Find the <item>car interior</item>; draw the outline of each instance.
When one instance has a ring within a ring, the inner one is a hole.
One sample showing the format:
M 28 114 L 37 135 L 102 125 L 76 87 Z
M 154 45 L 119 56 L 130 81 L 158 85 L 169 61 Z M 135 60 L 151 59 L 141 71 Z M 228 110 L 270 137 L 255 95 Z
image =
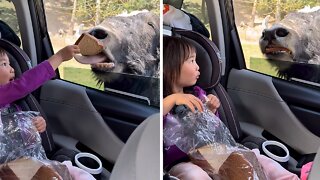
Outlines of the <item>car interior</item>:
M 320 100 L 320 90 L 318 84 L 291 80 L 286 80 L 252 70 L 246 64 L 238 28 L 235 22 L 235 0 L 204 0 L 203 11 L 207 13 L 209 37 L 192 30 L 186 30 L 173 27 L 163 26 L 163 33 L 167 35 L 180 36 L 189 40 L 196 46 L 199 56 L 197 60 L 200 67 L 201 75 L 197 84 L 208 92 L 217 95 L 221 102 L 221 106 L 218 110 L 222 120 L 228 127 L 236 141 L 250 148 L 261 148 L 261 144 L 267 140 L 275 140 L 285 145 L 290 150 L 290 159 L 286 168 L 299 176 L 302 165 L 312 161 L 314 162 L 309 179 L 319 179 L 320 146 Z M 68 159 L 72 159 L 77 152 L 89 152 L 99 157 L 102 161 L 104 169 L 102 179 L 158 179 L 160 166 L 160 134 L 159 130 L 160 122 L 159 107 L 151 106 L 133 97 L 113 92 L 105 92 L 61 79 L 59 71 L 56 78 L 48 82 L 32 94 L 19 102 L 23 109 L 40 111 L 47 121 L 48 130 L 41 135 L 43 140 L 43 145 L 49 158 L 61 161 Z M 43 0 L 11 0 L 16 10 L 17 24 L 20 30 L 20 35 L 13 35 L 14 31 L 6 27 L 6 19 L 1 19 L 0 26 L 1 35 L 0 46 L 8 51 L 10 60 L 17 75 L 33 67 L 54 54 L 47 27 Z M 162 1 L 179 9 L 186 7 L 187 0 L 171 1 Z M 187 5 L 192 6 L 192 2 Z
M 289 150 L 290 154 L 290 158 L 286 169 L 300 176 L 301 166 L 314 160 L 319 147 L 319 138 L 316 128 L 318 123 L 314 121 L 318 116 L 318 109 L 315 102 L 319 95 L 319 91 L 318 87 L 293 81 L 287 81 L 247 69 L 244 59 L 243 51 L 235 22 L 233 1 L 223 1 L 207 0 L 204 7 L 208 13 L 209 29 L 212 36 L 208 39 L 198 33 L 171 27 L 164 26 L 164 32 L 168 35 L 178 35 L 192 40 L 196 45 L 200 55 L 197 59 L 201 71 L 199 85 L 207 91 L 217 94 L 222 104 L 223 111 L 233 118 L 220 117 L 224 121 L 237 141 L 249 148 L 261 148 L 261 144 L 267 140 L 273 140 L 278 141 L 285 145 Z M 188 7 L 185 3 L 193 4 L 188 1 L 164 1 L 178 9 Z M 218 77 L 218 71 L 221 76 L 217 82 L 210 81 Z M 220 98 L 224 96 L 230 97 L 226 100 Z M 225 87 L 227 94 L 222 91 Z M 203 82 L 212 82 L 207 85 Z M 232 125 L 234 119 L 236 123 Z M 203 45 L 203 42 L 209 41 Z M 202 48 L 199 50 L 199 44 Z
M 159 107 L 151 106 L 131 97 L 113 92 L 105 92 L 97 91 L 91 88 L 63 80 L 59 79 L 59 73 L 57 72 L 56 78 L 48 82 L 31 95 L 20 101 L 19 104 L 25 110 L 31 110 L 40 111 L 45 118 L 47 123 L 47 131 L 41 134 L 43 142 L 42 142 L 48 158 L 60 161 L 69 160 L 74 160 L 74 156 L 79 152 L 89 152 L 99 157 L 102 162 L 104 169 L 102 173 L 101 179 L 121 179 L 122 169 L 129 168 L 127 163 L 123 163 L 128 159 L 119 158 L 121 162 L 117 163 L 118 157 L 129 154 L 132 159 L 131 170 L 125 173 L 125 177 L 139 178 L 137 169 L 149 167 L 150 171 L 149 175 L 145 175 L 147 179 L 154 179 L 154 177 L 159 177 L 160 160 L 158 156 L 154 156 L 154 158 L 141 158 L 141 151 L 144 153 L 160 154 L 160 150 L 158 140 L 160 143 L 160 132 L 154 133 L 160 125 L 159 116 Z M 17 17 L 21 34 L 21 40 L 9 26 L 3 21 L 3 26 L 1 26 L 1 46 L 8 52 L 11 63 L 15 70 L 17 77 L 25 71 L 51 56 L 53 52 L 46 26 L 43 11 L 43 1 L 13 1 L 14 5 L 17 10 Z M 154 145 L 150 148 L 144 148 L 151 140 Z M 112 175 L 113 168 L 117 173 Z M 114 169 L 115 166 L 120 170 Z

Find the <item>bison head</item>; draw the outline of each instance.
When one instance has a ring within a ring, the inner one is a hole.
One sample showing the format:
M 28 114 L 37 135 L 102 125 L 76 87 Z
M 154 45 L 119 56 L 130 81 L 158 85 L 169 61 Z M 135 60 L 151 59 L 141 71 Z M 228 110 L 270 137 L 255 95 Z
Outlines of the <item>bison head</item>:
M 151 12 L 146 12 L 144 13 L 140 13 L 136 15 L 124 17 L 122 16 L 118 16 L 110 17 L 105 20 L 99 25 L 90 30 L 89 33 L 104 43 L 105 50 L 95 58 L 103 58 L 103 62 L 92 65 L 92 70 L 98 79 L 104 82 L 112 81 L 112 77 L 107 75 L 113 73 L 121 73 L 155 77 L 159 77 L 159 46 L 160 42 L 159 19 L 160 17 Z
M 278 23 L 274 24 L 271 28 L 263 30 L 262 35 L 259 42 L 261 51 L 268 59 L 284 61 L 290 61 L 302 63 L 320 64 L 320 60 L 319 56 L 320 54 L 319 47 L 320 34 L 318 25 L 320 22 L 320 9 L 319 11 L 308 13 L 297 12 L 288 14 L 283 20 Z

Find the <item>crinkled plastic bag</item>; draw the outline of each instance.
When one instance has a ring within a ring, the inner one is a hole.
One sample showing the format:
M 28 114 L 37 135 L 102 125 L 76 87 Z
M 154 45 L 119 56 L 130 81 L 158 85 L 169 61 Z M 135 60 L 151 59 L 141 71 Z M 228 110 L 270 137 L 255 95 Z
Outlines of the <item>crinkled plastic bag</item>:
M 40 112 L 28 111 L 23 111 L 11 112 L 4 108 L 2 108 L 0 117 L 0 179 L 13 178 L 19 179 L 21 177 L 28 180 L 27 175 L 31 179 L 63 179 L 65 180 L 72 179 L 66 165 L 56 161 L 48 160 L 44 152 L 40 135 L 33 123 L 33 118 L 40 115 Z
M 41 139 L 40 135 L 34 125 L 32 119 L 37 116 L 39 116 L 39 112 L 29 111 L 17 111 L 19 112 L 7 113 L 2 113 L 1 118 L 2 126 L 0 132 L 1 132 L 0 141 L 0 163 L 3 163 L 14 160 L 20 157 L 27 156 L 33 157 L 40 160 L 46 158 L 45 152 L 42 146 Z
M 245 180 L 247 179 L 258 180 L 266 179 L 265 175 L 254 153 L 237 144 L 231 134 L 229 130 L 219 118 L 208 109 L 205 104 L 203 113 L 198 111 L 194 113 L 184 106 L 179 106 L 175 109 L 176 115 L 168 114 L 166 123 L 164 129 L 164 140 L 166 145 L 176 145 L 179 149 L 188 154 L 192 162 L 198 165 L 209 174 L 210 177 L 214 179 Z

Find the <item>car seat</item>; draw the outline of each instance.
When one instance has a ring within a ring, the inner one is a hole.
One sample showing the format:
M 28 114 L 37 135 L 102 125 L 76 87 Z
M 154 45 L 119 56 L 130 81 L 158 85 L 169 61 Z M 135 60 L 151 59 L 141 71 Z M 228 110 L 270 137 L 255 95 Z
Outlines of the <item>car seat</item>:
M 159 179 L 160 173 L 160 157 L 159 159 L 160 151 L 160 114 L 158 113 L 149 117 L 140 124 L 134 131 L 130 136 L 127 142 L 122 149 L 116 162 L 111 174 L 110 180 L 128 180 L 126 179 L 135 180 L 146 180 Z
M 20 39 L 8 25 L 2 21 L 0 23 L 0 34 L 1 32 L 0 41 L 0 47 L 7 51 L 8 56 L 10 61 L 10 64 L 15 71 L 15 78 L 19 77 L 25 71 L 31 68 L 31 61 L 28 56 L 20 47 Z M 68 160 L 72 161 L 74 157 L 77 152 L 73 150 L 65 149 L 59 149 L 55 144 L 53 140 L 52 133 L 51 133 L 49 124 L 47 122 L 47 127 L 45 132 L 40 133 L 42 140 L 42 144 L 48 158 L 60 161 Z M 17 101 L 16 103 L 20 106 L 22 110 L 26 111 L 30 110 L 34 111 L 38 111 L 44 118 L 48 122 L 45 114 L 38 102 L 34 96 L 30 94 L 24 98 Z
M 190 41 L 195 47 L 197 52 L 196 61 L 200 68 L 200 76 L 198 80 L 196 85 L 200 86 L 203 89 L 208 93 L 216 95 L 219 99 L 221 104 L 218 111 L 220 118 L 225 124 L 229 129 L 232 135 L 236 140 L 240 140 L 242 136 L 239 123 L 236 118 L 237 116 L 233 105 L 227 93 L 224 88 L 220 83 L 221 73 L 221 62 L 220 53 L 218 49 L 212 41 L 200 34 L 196 32 L 188 30 L 178 29 L 172 28 L 172 36 L 179 36 Z
M 229 129 L 232 135 L 236 141 L 246 146 L 251 149 L 256 148 L 262 149 L 261 146 L 265 139 L 257 137 L 243 135 L 238 118 L 237 117 L 236 111 L 231 99 L 225 89 L 220 83 L 222 63 L 220 56 L 220 52 L 214 43 L 209 39 L 203 35 L 197 32 L 183 29 L 171 28 L 172 36 L 178 36 L 186 39 L 190 41 L 195 47 L 197 52 L 196 61 L 200 68 L 200 76 L 196 84 L 203 89 L 208 93 L 216 95 L 219 98 L 221 106 L 218 109 L 219 117 Z

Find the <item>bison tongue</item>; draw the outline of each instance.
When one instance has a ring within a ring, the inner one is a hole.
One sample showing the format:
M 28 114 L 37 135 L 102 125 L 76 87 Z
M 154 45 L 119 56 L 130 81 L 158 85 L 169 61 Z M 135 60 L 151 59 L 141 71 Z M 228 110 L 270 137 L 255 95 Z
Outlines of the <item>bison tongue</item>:
M 100 54 L 91 56 L 82 56 L 77 54 L 73 57 L 80 63 L 85 64 L 94 64 L 99 63 L 105 61 L 106 58 L 104 54 Z

